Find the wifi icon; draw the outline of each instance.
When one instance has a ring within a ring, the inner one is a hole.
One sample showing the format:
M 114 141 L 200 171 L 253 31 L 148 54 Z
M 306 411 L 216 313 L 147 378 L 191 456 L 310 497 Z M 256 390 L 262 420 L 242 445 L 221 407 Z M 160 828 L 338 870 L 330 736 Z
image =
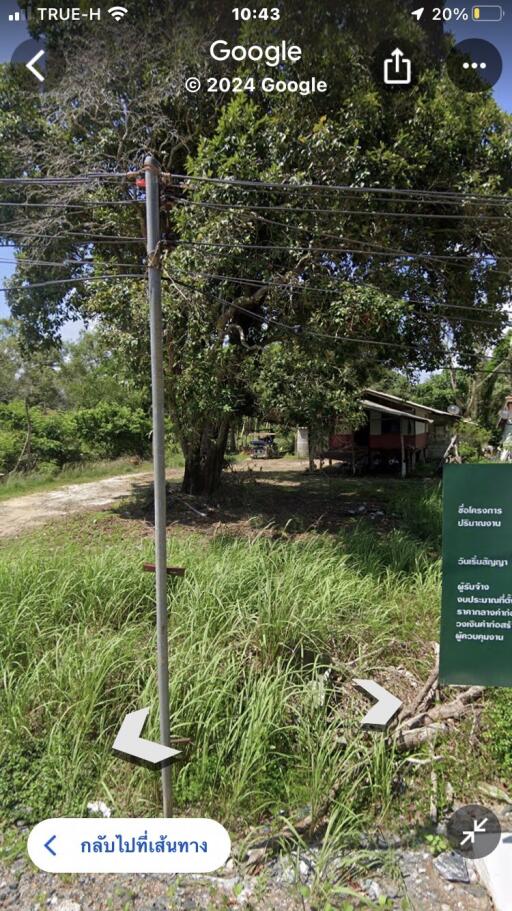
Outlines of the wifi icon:
M 112 17 L 117 22 L 121 21 L 128 12 L 127 8 L 120 6 L 114 6 L 110 8 L 109 7 L 108 12 Z

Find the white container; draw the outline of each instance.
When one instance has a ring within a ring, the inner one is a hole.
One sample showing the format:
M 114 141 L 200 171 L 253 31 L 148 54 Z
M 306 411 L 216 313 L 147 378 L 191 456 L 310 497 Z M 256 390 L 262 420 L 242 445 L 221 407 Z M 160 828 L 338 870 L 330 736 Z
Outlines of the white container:
M 299 459 L 308 460 L 309 458 L 309 431 L 307 427 L 300 427 L 297 429 L 296 442 L 296 454 Z

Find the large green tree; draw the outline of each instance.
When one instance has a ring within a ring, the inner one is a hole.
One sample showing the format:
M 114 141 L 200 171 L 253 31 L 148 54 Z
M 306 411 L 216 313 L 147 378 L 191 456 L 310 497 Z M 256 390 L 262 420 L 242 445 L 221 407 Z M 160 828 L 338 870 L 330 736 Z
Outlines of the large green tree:
M 16 400 L 24 401 L 29 405 L 38 405 L 46 409 L 59 409 L 65 404 L 65 396 L 60 379 L 60 372 L 64 363 L 63 350 L 56 346 L 47 346 L 45 350 L 29 351 L 21 345 L 19 329 L 13 320 L 0 320 L 0 402 L 6 403 Z
M 183 82 L 188 75 L 277 75 L 269 66 L 230 62 L 217 69 L 208 64 L 208 46 L 212 36 L 230 38 L 235 32 L 230 2 L 133 5 L 123 26 L 100 30 L 81 25 L 71 47 L 56 24 L 48 38 L 56 64 L 46 94 L 36 96 L 5 71 L 0 84 L 6 107 L 0 125 L 8 150 L 0 162 L 4 174 L 20 173 L 61 175 L 137 169 L 148 150 L 159 158 L 165 172 L 186 175 L 167 179 L 162 211 L 165 285 L 164 306 L 168 405 L 186 458 L 185 489 L 195 492 L 213 491 L 219 480 L 230 423 L 242 413 L 258 409 L 264 384 L 280 390 L 282 410 L 300 416 L 299 386 L 316 394 L 302 396 L 304 420 L 315 410 L 325 421 L 383 366 L 434 368 L 456 357 L 466 367 L 476 367 L 487 344 L 500 338 L 510 286 L 510 239 L 502 197 L 511 194 L 512 152 L 510 119 L 498 109 L 489 93 L 464 94 L 445 76 L 441 37 L 423 32 L 399 0 L 328 2 L 303 1 L 300 18 L 288 3 L 277 26 L 259 22 L 242 25 L 240 44 L 288 39 L 305 49 L 300 67 L 282 64 L 278 77 L 325 78 L 330 90 L 322 95 L 186 93 Z M 58 192 L 65 209 L 54 209 L 55 187 L 9 190 L 10 198 L 49 204 L 47 208 L 2 211 L 3 235 L 26 234 L 10 301 L 33 343 L 56 334 L 69 313 L 94 315 L 113 328 L 138 370 L 148 371 L 145 284 L 133 278 L 94 282 L 23 291 L 24 283 L 60 277 L 79 278 L 140 271 L 143 264 L 143 192 L 132 181 L 73 183 Z M 415 41 L 419 81 L 410 91 L 383 91 L 371 57 L 382 36 L 382 21 L 397 40 Z M 232 179 L 264 182 L 265 188 L 239 187 Z M 287 404 L 283 364 L 291 371 Z M 344 190 L 316 190 L 313 185 L 351 187 Z M 37 265 L 42 258 L 59 264 L 54 267 Z

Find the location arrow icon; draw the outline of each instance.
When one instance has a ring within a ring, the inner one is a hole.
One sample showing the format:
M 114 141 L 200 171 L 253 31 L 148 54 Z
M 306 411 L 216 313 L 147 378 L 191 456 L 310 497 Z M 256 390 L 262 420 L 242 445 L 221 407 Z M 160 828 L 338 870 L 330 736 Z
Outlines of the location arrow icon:
M 41 49 L 35 54 L 31 60 L 26 63 L 26 67 L 40 82 L 44 82 L 45 78 L 35 67 L 35 64 L 43 57 L 45 53 L 44 49 Z
M 113 749 L 135 759 L 141 760 L 155 766 L 180 753 L 181 751 L 142 738 L 141 734 L 149 713 L 149 707 L 128 713 L 124 719 L 113 745 Z
M 402 701 L 374 681 L 366 679 L 354 679 L 354 684 L 357 688 L 370 695 L 376 700 L 376 703 L 364 717 L 361 722 L 361 726 L 374 728 L 385 729 L 392 719 L 402 706 Z
M 425 7 L 422 7 L 412 11 L 411 15 L 417 18 L 418 21 L 420 21 L 424 12 Z

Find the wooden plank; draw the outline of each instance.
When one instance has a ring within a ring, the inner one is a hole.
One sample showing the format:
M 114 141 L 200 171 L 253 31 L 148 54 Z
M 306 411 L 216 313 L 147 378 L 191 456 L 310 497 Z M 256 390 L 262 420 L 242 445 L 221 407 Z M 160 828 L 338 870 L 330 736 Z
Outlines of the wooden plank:
M 166 570 L 168 575 L 180 576 L 184 576 L 186 571 L 185 568 L 179 567 L 167 567 Z M 154 563 L 144 563 L 143 566 L 144 571 L 151 572 L 156 572 L 156 567 Z

